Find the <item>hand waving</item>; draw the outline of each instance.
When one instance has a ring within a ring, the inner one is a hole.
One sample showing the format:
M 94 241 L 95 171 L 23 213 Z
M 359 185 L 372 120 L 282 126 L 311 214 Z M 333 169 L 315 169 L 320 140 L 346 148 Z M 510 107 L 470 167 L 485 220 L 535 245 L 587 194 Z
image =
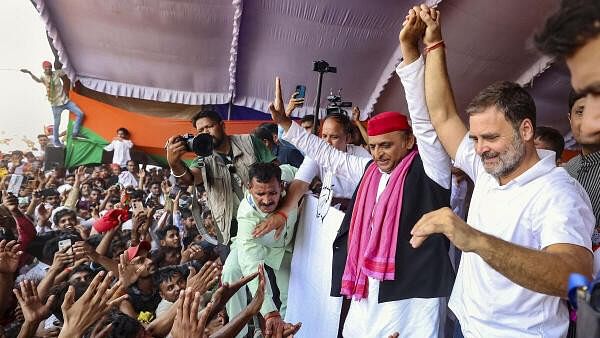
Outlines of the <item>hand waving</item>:
M 191 288 L 187 288 L 186 290 L 180 292 L 178 306 L 173 325 L 170 333 L 173 338 L 198 337 L 206 337 L 205 332 L 206 325 L 208 321 L 208 316 L 212 308 L 212 303 L 207 304 L 198 317 L 198 311 L 202 295 L 200 292 L 193 292 Z
M 96 275 L 83 295 L 76 301 L 74 300 L 75 290 L 73 286 L 70 286 L 65 296 L 61 307 L 64 319 L 64 325 L 59 337 L 73 337 L 78 336 L 94 323 L 98 321 L 111 307 L 118 304 L 123 300 L 127 298 L 127 295 L 117 297 L 117 292 L 121 286 L 120 280 L 111 287 L 110 286 L 113 276 L 112 271 L 107 274 L 102 271 Z
M 20 283 L 19 288 L 12 289 L 20 305 L 22 313 L 26 322 L 39 324 L 43 320 L 49 317 L 52 305 L 55 299 L 55 295 L 49 296 L 45 304 L 44 304 L 40 298 L 36 287 L 32 281 L 25 280 Z
M 276 76 L 275 83 L 275 96 L 274 100 L 269 107 L 273 121 L 282 126 L 286 130 L 291 126 L 292 120 L 286 114 L 282 97 L 281 91 L 281 87 L 280 78 Z
M 24 253 L 20 250 L 20 244 L 15 240 L 8 242 L 5 239 L 0 242 L 0 274 L 12 274 L 18 269 L 20 256 Z

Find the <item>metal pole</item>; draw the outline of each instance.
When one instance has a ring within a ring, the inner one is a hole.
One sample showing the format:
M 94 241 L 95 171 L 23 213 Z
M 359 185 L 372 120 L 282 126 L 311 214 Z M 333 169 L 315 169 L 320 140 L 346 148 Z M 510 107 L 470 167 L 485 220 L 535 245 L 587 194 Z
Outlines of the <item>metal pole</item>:
M 323 76 L 324 74 L 323 72 L 319 72 L 318 84 L 317 89 L 317 95 L 315 109 L 313 123 L 312 133 L 316 135 L 318 134 L 318 124 L 319 120 L 320 104 L 321 93 Z

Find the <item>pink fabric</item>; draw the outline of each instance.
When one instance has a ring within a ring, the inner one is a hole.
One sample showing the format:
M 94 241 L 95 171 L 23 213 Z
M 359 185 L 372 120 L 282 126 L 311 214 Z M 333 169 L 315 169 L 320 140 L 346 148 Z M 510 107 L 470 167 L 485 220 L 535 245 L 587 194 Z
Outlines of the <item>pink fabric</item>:
M 387 185 L 377 201 L 377 193 L 378 187 L 382 174 L 374 162 L 367 168 L 357 194 L 350 225 L 348 241 L 348 254 L 342 280 L 342 294 L 358 300 L 368 297 L 368 291 L 367 276 L 379 280 L 393 280 L 395 276 L 395 259 L 397 239 L 402 205 L 403 192 L 406 176 L 414 158 L 419 152 L 415 149 L 407 154 L 392 172 Z

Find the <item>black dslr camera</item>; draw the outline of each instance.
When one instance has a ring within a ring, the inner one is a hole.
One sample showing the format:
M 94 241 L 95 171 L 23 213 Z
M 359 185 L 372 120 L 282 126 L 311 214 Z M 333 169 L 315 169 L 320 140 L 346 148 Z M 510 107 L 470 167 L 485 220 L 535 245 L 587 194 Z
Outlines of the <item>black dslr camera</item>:
M 197 155 L 201 157 L 206 157 L 212 155 L 214 149 L 213 138 L 210 134 L 206 133 L 196 135 L 190 134 L 186 134 L 178 136 L 175 140 L 175 142 L 184 142 L 186 147 L 186 151 L 193 152 Z

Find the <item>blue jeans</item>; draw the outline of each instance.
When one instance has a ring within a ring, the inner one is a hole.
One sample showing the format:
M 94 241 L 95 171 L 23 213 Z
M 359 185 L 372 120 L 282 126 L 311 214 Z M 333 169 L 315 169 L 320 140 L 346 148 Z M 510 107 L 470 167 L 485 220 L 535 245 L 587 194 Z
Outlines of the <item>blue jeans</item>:
M 59 130 L 61 118 L 61 115 L 64 110 L 68 110 L 72 112 L 76 115 L 76 119 L 75 124 L 73 128 L 72 135 L 77 136 L 79 132 L 84 116 L 84 114 L 78 106 L 73 102 L 70 99 L 66 104 L 58 106 L 52 106 L 52 110 L 54 119 L 53 135 L 55 144 L 60 144 L 59 137 Z

